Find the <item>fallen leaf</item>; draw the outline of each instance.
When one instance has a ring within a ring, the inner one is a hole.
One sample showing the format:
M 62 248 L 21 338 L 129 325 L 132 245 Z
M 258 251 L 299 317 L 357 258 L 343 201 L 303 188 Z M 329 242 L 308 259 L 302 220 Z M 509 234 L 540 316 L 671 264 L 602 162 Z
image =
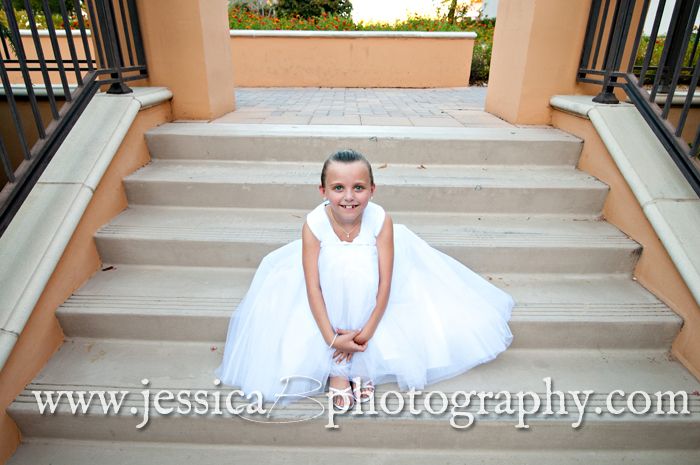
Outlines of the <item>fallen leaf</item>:
M 210 350 L 212 351 L 216 351 L 217 350 L 217 346 L 211 346 Z
M 377 168 L 379 169 L 382 169 L 387 167 L 388 165 L 385 163 L 381 165 Z
M 427 169 L 427 167 L 422 164 L 418 166 L 418 169 Z
M 102 271 L 108 271 L 116 269 L 114 266 L 110 266 L 103 268 Z

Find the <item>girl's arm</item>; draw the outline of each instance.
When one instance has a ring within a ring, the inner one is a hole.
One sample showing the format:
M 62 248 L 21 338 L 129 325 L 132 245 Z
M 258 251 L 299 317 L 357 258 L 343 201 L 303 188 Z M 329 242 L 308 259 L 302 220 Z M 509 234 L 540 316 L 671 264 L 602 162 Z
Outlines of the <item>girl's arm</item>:
M 379 274 L 379 281 L 376 305 L 367 322 L 360 332 L 354 339 L 358 344 L 366 344 L 374 334 L 382 318 L 388 303 L 390 293 L 393 270 L 394 249 L 393 224 L 391 217 L 386 213 L 384 222 L 382 229 L 377 237 L 377 243 Z
M 364 351 L 365 346 L 354 342 L 353 338 L 357 335 L 357 331 L 346 332 L 337 336 L 335 330 L 329 320 L 321 289 L 318 268 L 318 261 L 320 250 L 320 243 L 311 231 L 305 222 L 302 232 L 302 261 L 304 272 L 308 300 L 313 316 L 326 343 L 329 347 L 333 341 L 333 348 L 346 352 Z

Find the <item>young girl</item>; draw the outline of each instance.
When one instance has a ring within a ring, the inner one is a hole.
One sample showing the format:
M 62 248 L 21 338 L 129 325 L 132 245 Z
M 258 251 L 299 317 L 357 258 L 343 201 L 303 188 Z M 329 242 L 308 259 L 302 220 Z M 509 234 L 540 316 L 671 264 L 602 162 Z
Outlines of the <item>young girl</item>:
M 329 377 L 329 391 L 338 407 L 349 408 L 355 400 L 363 402 L 373 395 L 374 385 L 395 381 L 402 390 L 421 389 L 426 385 L 457 375 L 494 358 L 511 344 L 512 336 L 508 323 L 514 303 L 510 296 L 450 257 L 434 249 L 404 226 L 395 224 L 380 206 L 371 202 L 375 188 L 371 165 L 361 154 L 350 149 L 332 154 L 323 165 L 319 190 L 325 201 L 308 214 L 302 230 L 302 238 L 272 252 L 262 260 L 248 292 L 231 319 L 223 360 L 216 373 L 224 384 L 239 386 L 246 395 L 258 390 L 266 400 L 284 402 L 322 392 Z

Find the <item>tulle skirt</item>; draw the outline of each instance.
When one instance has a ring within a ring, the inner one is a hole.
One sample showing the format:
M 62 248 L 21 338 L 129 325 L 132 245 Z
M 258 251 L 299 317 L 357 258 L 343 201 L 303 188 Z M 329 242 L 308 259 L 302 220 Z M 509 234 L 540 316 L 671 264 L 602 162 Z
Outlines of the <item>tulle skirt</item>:
M 403 225 L 394 225 L 394 265 L 390 298 L 382 320 L 364 352 L 355 353 L 350 363 L 337 367 L 332 359 L 333 352 L 324 341 L 309 308 L 302 265 L 301 241 L 297 240 L 270 253 L 261 262 L 250 288 L 231 319 L 222 363 L 215 373 L 225 384 L 239 387 L 246 395 L 258 390 L 266 401 L 288 402 L 323 392 L 329 375 L 341 373 L 349 378 L 360 377 L 373 380 L 375 384 L 397 382 L 401 390 L 422 389 L 427 385 L 455 376 L 494 358 L 509 346 L 513 337 L 508 325 L 514 303 L 512 297 L 452 258 L 433 248 Z M 329 307 L 329 317 L 333 325 L 338 325 Z

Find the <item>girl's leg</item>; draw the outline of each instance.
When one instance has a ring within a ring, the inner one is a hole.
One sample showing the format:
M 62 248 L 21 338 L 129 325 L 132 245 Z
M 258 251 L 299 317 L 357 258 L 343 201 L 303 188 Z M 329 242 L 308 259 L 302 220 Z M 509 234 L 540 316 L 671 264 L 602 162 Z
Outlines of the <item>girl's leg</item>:
M 367 402 L 374 396 L 375 388 L 372 380 L 368 378 L 356 377 L 351 381 L 352 390 L 355 395 L 356 399 L 361 403 Z

